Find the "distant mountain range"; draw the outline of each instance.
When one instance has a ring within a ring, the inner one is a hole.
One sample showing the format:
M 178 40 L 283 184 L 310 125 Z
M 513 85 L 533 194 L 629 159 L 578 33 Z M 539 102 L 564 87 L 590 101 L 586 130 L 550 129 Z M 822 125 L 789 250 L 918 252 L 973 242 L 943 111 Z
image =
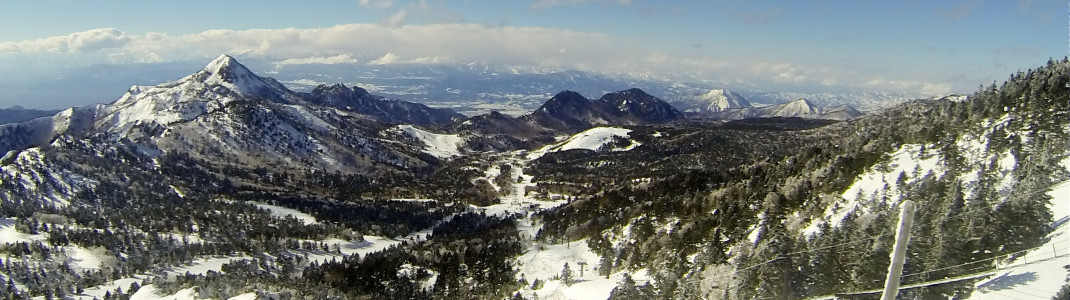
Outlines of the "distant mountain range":
M 534 111 L 518 118 L 495 112 L 468 118 L 447 108 L 432 108 L 422 104 L 391 99 L 372 94 L 363 88 L 341 84 L 320 85 L 307 92 L 292 91 L 273 78 L 258 76 L 232 57 L 223 54 L 201 70 L 177 80 L 154 86 L 133 86 L 120 98 L 112 103 L 70 108 L 45 117 L 0 126 L 0 151 L 16 151 L 53 142 L 57 138 L 86 138 L 130 142 L 133 149 L 150 156 L 179 152 L 214 161 L 254 161 L 261 166 L 282 166 L 291 161 L 305 161 L 308 168 L 347 171 L 381 168 L 410 168 L 434 163 L 432 158 L 421 156 L 420 148 L 409 145 L 413 136 L 458 135 L 449 139 L 458 143 L 447 152 L 437 152 L 438 156 L 458 152 L 520 149 L 552 141 L 555 135 L 577 132 L 603 125 L 651 125 L 684 119 L 684 115 L 668 103 L 637 88 L 608 93 L 596 100 L 590 100 L 573 91 L 560 92 Z M 388 130 L 399 125 L 411 127 Z
M 0 151 L 17 150 L 50 142 L 59 135 L 96 136 L 113 140 L 126 139 L 137 141 L 137 149 L 148 154 L 171 151 L 199 153 L 206 157 L 222 152 L 236 159 L 254 157 L 269 165 L 296 159 L 308 160 L 311 153 L 348 153 L 347 163 L 322 161 L 324 168 L 359 169 L 380 163 L 398 166 L 422 165 L 414 154 L 392 148 L 392 142 L 368 138 L 391 126 L 406 124 L 464 136 L 460 151 L 481 151 L 525 148 L 552 140 L 555 134 L 579 132 L 597 126 L 630 126 L 668 123 L 689 117 L 731 120 L 776 117 L 845 120 L 858 117 L 862 114 L 850 106 L 818 107 L 803 99 L 771 106 L 754 107 L 740 94 L 722 89 L 714 89 L 691 98 L 679 98 L 671 104 L 636 87 L 608 93 L 595 100 L 587 99 L 578 92 L 566 90 L 551 97 L 532 112 L 519 117 L 493 112 L 468 118 L 452 110 L 378 96 L 363 88 L 339 83 L 316 86 L 307 92 L 293 91 L 275 79 L 258 76 L 229 56 L 223 55 L 199 71 L 182 79 L 153 86 L 133 86 L 116 102 L 67 109 L 57 113 L 34 111 L 37 115 L 54 113 L 50 116 L 0 126 Z M 286 136 L 265 133 L 278 126 L 289 128 Z M 227 145 L 208 149 L 204 146 L 208 140 L 226 141 Z M 338 131 L 350 132 L 340 137 Z
M 848 105 L 863 111 L 873 111 L 923 96 L 890 92 L 863 92 L 807 93 L 760 90 L 752 86 L 735 86 L 729 83 L 686 81 L 654 78 L 640 74 L 612 74 L 553 68 L 479 64 L 446 65 L 424 64 L 370 65 L 365 64 L 307 65 L 287 65 L 278 69 L 272 60 L 242 59 L 243 64 L 252 70 L 272 76 L 293 91 L 310 92 L 318 86 L 342 83 L 348 86 L 359 86 L 374 95 L 449 109 L 470 116 L 496 111 L 517 117 L 538 108 L 548 99 L 563 90 L 572 90 L 584 95 L 598 95 L 637 87 L 670 103 L 708 93 L 712 89 L 731 89 L 756 106 L 774 105 L 805 98 L 817 106 L 826 107 Z M 183 76 L 203 66 L 202 60 L 180 63 L 94 66 L 63 73 L 61 78 L 27 78 L 17 82 L 0 82 L 0 102 L 15 103 L 36 103 L 44 107 L 62 105 L 83 106 L 115 99 L 117 90 L 125 90 L 132 83 L 155 85 Z
M 864 114 L 849 105 L 842 105 L 831 107 L 818 107 L 808 100 L 800 98 L 786 103 L 757 107 L 752 106 L 748 100 L 738 93 L 722 89 L 713 89 L 706 93 L 688 98 L 679 99 L 672 104 L 683 110 L 688 117 L 693 118 L 728 120 L 736 120 L 753 118 L 794 117 L 813 119 L 847 120 L 859 117 Z
M 17 105 L 7 108 L 0 108 L 0 124 L 15 123 L 31 120 L 37 118 L 56 114 L 60 110 L 47 110 L 27 109 Z
M 336 85 L 318 87 L 311 93 L 291 91 L 274 79 L 257 76 L 230 56 L 222 55 L 195 73 L 178 80 L 154 86 L 133 86 L 116 102 L 66 109 L 52 116 L 19 123 L 0 125 L 0 151 L 19 150 L 52 142 L 56 139 L 86 138 L 127 144 L 135 151 L 153 158 L 168 153 L 183 153 L 197 159 L 220 162 L 247 162 L 260 167 L 293 168 L 293 162 L 302 161 L 305 168 L 347 171 L 365 171 L 377 169 L 418 168 L 434 162 L 402 144 L 375 138 L 381 130 L 400 123 L 428 126 L 444 126 L 464 117 L 447 109 L 433 109 L 421 104 L 388 100 L 371 96 L 359 89 Z

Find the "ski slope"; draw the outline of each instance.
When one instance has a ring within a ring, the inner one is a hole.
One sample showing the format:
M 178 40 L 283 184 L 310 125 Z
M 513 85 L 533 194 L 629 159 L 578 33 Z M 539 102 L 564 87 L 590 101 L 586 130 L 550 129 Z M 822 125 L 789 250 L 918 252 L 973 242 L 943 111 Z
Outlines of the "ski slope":
M 388 130 L 390 130 L 404 134 L 417 140 L 423 144 L 423 152 L 436 157 L 445 159 L 461 155 L 459 146 L 464 142 L 463 138 L 456 134 L 440 134 L 427 131 L 411 125 L 399 125 Z
M 618 138 L 623 138 L 627 139 L 632 130 L 624 128 L 614 127 L 595 127 L 571 136 L 563 141 L 545 146 L 528 154 L 526 158 L 530 160 L 536 159 L 548 153 L 579 149 L 583 149 L 597 151 L 606 145 Z M 632 149 L 641 145 L 639 142 L 632 140 L 630 145 L 620 148 L 608 149 L 611 151 L 627 151 Z

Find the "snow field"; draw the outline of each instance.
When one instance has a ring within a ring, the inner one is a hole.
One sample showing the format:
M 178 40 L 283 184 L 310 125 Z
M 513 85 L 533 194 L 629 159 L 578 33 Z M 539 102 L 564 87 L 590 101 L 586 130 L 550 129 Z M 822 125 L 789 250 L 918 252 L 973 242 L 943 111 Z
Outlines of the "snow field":
M 531 299 L 537 293 L 540 299 L 606 299 L 621 280 L 626 271 L 619 271 L 611 275 L 609 279 L 599 275 L 594 267 L 598 265 L 600 257 L 589 249 L 586 239 L 564 244 L 539 245 L 534 247 L 518 258 L 518 273 L 523 275 L 528 281 L 529 285 L 518 292 Z M 564 263 L 568 263 L 576 282 L 570 286 L 566 286 L 561 280 L 548 280 L 552 277 L 561 275 Z M 644 269 L 629 275 L 639 284 L 649 279 Z M 542 288 L 532 291 L 530 285 L 535 279 L 539 279 L 545 282 Z M 587 263 L 583 276 L 580 275 L 580 261 Z
M 416 139 L 425 145 L 422 151 L 433 156 L 441 158 L 448 158 L 461 155 L 459 148 L 460 144 L 465 140 L 456 134 L 439 134 L 426 131 L 411 125 L 399 125 L 388 130 L 399 132 Z
M 563 141 L 545 146 L 528 154 L 526 158 L 532 160 L 539 158 L 547 153 L 571 150 L 576 149 L 584 149 L 596 151 L 600 149 L 607 144 L 614 141 L 617 137 L 628 138 L 632 130 L 618 127 L 596 127 L 576 134 Z M 623 148 L 612 149 L 611 151 L 627 151 L 632 149 L 641 145 L 641 144 L 633 140 L 631 144 Z
M 318 222 L 315 217 L 297 210 L 289 208 L 273 205 L 257 202 L 249 202 L 261 209 L 266 209 L 270 211 L 271 215 L 276 217 L 283 218 L 288 216 L 293 217 L 299 220 L 303 223 L 307 225 L 314 224 Z
M 1043 245 L 1024 254 L 1012 262 L 1000 266 L 1000 270 L 992 277 L 975 283 L 975 290 L 968 299 L 1007 299 L 1040 298 L 1048 299 L 1055 295 L 1065 282 L 1067 271 L 1063 266 L 1070 264 L 1070 180 L 1056 185 L 1048 194 L 1052 197 L 1051 209 L 1053 214 L 1053 221 L 1054 230 L 1045 237 L 1048 241 Z M 1062 165 L 1070 165 L 1070 159 L 1064 159 Z
M 119 288 L 127 291 L 131 284 L 136 282 L 140 283 L 144 280 L 160 276 L 172 277 L 188 273 L 202 275 L 212 271 L 219 272 L 223 265 L 234 261 L 250 259 L 252 257 L 244 256 L 227 256 L 225 257 L 207 257 L 196 259 L 189 265 L 171 267 L 152 274 L 140 274 L 125 278 L 117 279 L 106 284 L 94 287 L 86 288 L 82 294 L 72 296 L 72 298 L 81 300 L 98 299 L 102 299 L 106 293 L 113 292 Z M 145 289 L 153 285 L 144 285 L 134 296 L 133 294 L 131 299 L 160 299 L 161 295 L 156 295 L 155 288 Z M 192 294 L 186 294 L 181 291 L 175 294 L 180 298 L 162 298 L 165 299 L 194 299 L 195 293 L 192 289 L 188 289 Z M 146 293 L 138 297 L 146 297 L 144 298 L 133 298 L 143 292 Z

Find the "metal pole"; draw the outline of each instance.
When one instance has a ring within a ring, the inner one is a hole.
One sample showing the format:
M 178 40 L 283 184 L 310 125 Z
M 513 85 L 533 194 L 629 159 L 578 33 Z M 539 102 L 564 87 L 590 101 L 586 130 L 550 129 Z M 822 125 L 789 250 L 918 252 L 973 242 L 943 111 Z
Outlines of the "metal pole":
M 915 212 L 915 205 L 913 201 L 906 200 L 901 203 L 901 211 L 896 236 L 896 242 L 894 246 L 894 250 L 891 256 L 891 262 L 889 266 L 884 290 L 882 295 L 881 300 L 894 300 L 896 298 L 905 260 L 906 251 Z

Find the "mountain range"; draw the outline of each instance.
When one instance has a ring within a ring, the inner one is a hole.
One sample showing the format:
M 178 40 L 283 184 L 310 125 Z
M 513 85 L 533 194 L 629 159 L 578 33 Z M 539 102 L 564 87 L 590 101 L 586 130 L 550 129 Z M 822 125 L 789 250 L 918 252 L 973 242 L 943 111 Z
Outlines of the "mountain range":
M 324 84 L 296 92 L 275 79 L 259 76 L 230 56 L 223 55 L 180 79 L 151 86 L 133 86 L 115 102 L 73 108 L 28 121 L 0 125 L 0 221 L 0 290 L 3 299 L 305 298 L 314 299 L 693 299 L 774 299 L 866 297 L 883 282 L 896 228 L 897 205 L 908 199 L 919 204 L 903 276 L 903 298 L 932 299 L 984 297 L 1022 290 L 1040 294 L 1070 293 L 1065 270 L 1052 262 L 1067 256 L 1058 246 L 1070 231 L 1067 219 L 1070 129 L 1067 125 L 1070 64 L 1066 59 L 1013 75 L 1006 83 L 970 94 L 916 100 L 858 117 L 851 107 L 820 107 L 805 96 L 784 104 L 755 107 L 743 95 L 720 89 L 666 101 L 638 88 L 586 94 L 563 90 L 519 117 L 494 111 L 467 117 L 448 109 L 382 97 L 355 85 Z M 563 74 L 562 80 L 583 80 L 579 74 Z
M 673 103 L 682 109 L 688 117 L 697 118 L 727 120 L 736 120 L 754 118 L 793 117 L 812 119 L 849 120 L 862 116 L 864 114 L 848 105 L 843 105 L 832 107 L 818 107 L 808 100 L 804 99 L 798 99 L 785 103 L 760 107 L 755 107 L 740 94 L 722 89 L 712 89 L 708 93 L 688 98 L 679 99 Z
M 496 111 L 515 116 L 522 115 L 534 110 L 559 91 L 570 90 L 591 96 L 638 87 L 671 103 L 706 93 L 712 89 L 731 89 L 745 97 L 756 106 L 774 105 L 804 98 L 819 106 L 849 105 L 863 111 L 874 111 L 923 96 L 914 94 L 887 92 L 847 92 L 825 93 L 801 92 L 771 92 L 758 87 L 727 82 L 707 82 L 648 77 L 643 74 L 602 73 L 536 66 L 481 64 L 412 64 L 370 65 L 362 63 L 327 65 L 318 64 L 277 66 L 276 62 L 250 57 L 239 57 L 244 65 L 259 74 L 268 74 L 294 91 L 309 92 L 318 86 L 344 83 L 348 86 L 359 86 L 376 95 L 437 107 L 445 107 L 470 116 Z M 48 76 L 27 78 L 8 82 L 0 81 L 0 103 L 33 103 L 40 107 L 71 107 L 113 100 L 132 83 L 155 85 L 188 75 L 190 70 L 202 68 L 204 61 L 89 66 Z
M 376 138 L 382 130 L 400 124 L 415 125 L 448 134 L 464 133 L 463 144 L 470 144 L 472 149 L 507 150 L 531 146 L 533 141 L 551 141 L 555 131 L 576 132 L 600 125 L 651 125 L 683 119 L 683 115 L 669 104 L 638 89 L 609 93 L 596 100 L 588 100 L 576 92 L 564 91 L 548 100 L 539 110 L 518 118 L 494 112 L 469 118 L 445 108 L 431 108 L 422 104 L 389 99 L 374 95 L 359 87 L 348 87 L 343 84 L 320 85 L 307 92 L 294 92 L 272 78 L 260 77 L 228 55 L 222 55 L 194 74 L 155 86 L 133 86 L 116 102 L 67 109 L 53 115 L 24 122 L 0 125 L 0 151 L 15 151 L 46 144 L 61 136 L 95 138 L 114 141 L 132 140 L 143 153 L 155 157 L 167 152 L 182 152 L 197 158 L 235 162 L 249 161 L 266 166 L 282 167 L 292 161 L 310 161 L 312 168 L 353 171 L 381 165 L 404 168 L 427 166 L 429 160 L 419 157 L 419 152 L 388 139 Z
M 381 99 L 341 85 L 322 86 L 309 93 L 293 92 L 273 79 L 257 76 L 230 56 L 222 55 L 197 72 L 178 80 L 155 86 L 135 86 L 113 103 L 67 109 L 53 116 L 20 123 L 0 125 L 0 151 L 16 151 L 49 143 L 59 136 L 129 142 L 146 155 L 158 156 L 164 153 L 181 152 L 200 159 L 285 168 L 295 161 L 311 162 L 306 167 L 332 170 L 363 170 L 380 167 L 403 168 L 426 166 L 427 162 L 398 147 L 374 138 L 378 131 L 393 124 L 445 125 L 464 117 L 449 110 L 435 109 L 419 104 Z

